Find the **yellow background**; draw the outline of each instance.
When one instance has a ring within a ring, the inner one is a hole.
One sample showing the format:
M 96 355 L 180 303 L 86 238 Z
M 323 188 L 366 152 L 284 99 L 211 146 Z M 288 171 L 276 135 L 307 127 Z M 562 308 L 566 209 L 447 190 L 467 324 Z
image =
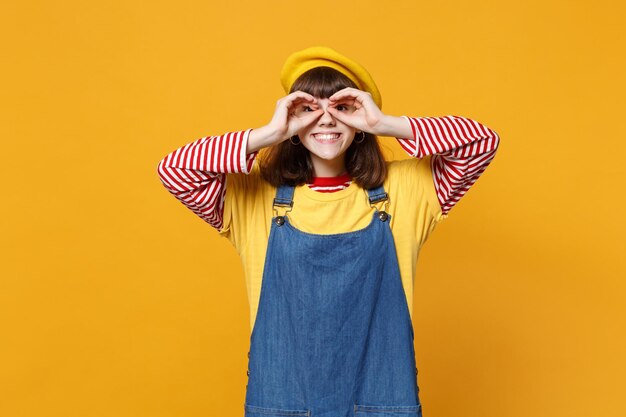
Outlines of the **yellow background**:
M 419 259 L 414 311 L 419 384 L 425 417 L 624 416 L 625 335 L 624 154 L 624 6 L 619 1 L 382 1 L 142 2 L 129 0 L 110 2 L 10 2 L 2 7 L 2 108 L 0 113 L 2 149 L 0 324 L 0 416 L 151 416 L 243 416 L 249 336 L 248 309 L 241 266 L 235 249 L 163 188 L 156 174 L 157 161 L 174 149 L 202 136 L 261 126 L 270 120 L 277 100 L 284 95 L 277 77 L 285 57 L 295 50 L 318 44 L 330 46 L 363 64 L 376 80 L 383 97 L 383 111 L 391 115 L 434 116 L 453 114 L 470 117 L 494 129 L 502 139 L 497 158 L 430 238 Z M 393 139 L 383 138 L 389 156 L 406 157 Z

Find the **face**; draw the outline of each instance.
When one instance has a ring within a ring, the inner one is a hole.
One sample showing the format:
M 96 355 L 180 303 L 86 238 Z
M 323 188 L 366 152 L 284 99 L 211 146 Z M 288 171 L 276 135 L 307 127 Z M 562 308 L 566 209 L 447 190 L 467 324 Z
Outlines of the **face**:
M 317 105 L 301 104 L 295 113 L 313 111 L 321 108 L 324 112 L 317 120 L 306 128 L 299 131 L 298 135 L 302 143 L 311 153 L 312 162 L 316 165 L 332 163 L 336 165 L 338 163 L 343 163 L 345 152 L 352 142 L 355 135 L 356 129 L 343 123 L 334 117 L 327 111 L 328 105 L 328 99 L 317 97 Z M 337 111 L 351 113 L 355 111 L 355 107 L 343 104 L 335 104 L 334 106 Z

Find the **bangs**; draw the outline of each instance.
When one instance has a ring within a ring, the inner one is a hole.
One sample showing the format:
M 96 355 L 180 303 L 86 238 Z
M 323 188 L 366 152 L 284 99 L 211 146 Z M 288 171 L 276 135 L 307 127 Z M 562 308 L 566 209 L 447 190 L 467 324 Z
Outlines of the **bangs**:
M 347 87 L 358 88 L 350 79 L 340 72 L 330 67 L 321 66 L 313 68 L 305 72 L 297 78 L 291 88 L 290 93 L 299 90 L 320 98 L 328 98 L 336 92 Z

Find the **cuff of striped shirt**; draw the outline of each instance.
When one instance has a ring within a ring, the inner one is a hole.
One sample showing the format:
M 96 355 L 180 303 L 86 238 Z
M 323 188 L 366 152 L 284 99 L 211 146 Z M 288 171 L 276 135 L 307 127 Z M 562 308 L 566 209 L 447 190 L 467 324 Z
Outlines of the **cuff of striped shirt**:
M 396 138 L 400 145 L 410 156 L 414 157 L 418 157 L 419 153 L 419 149 L 420 137 L 419 132 L 416 128 L 416 124 L 417 122 L 415 118 L 411 118 L 407 116 L 403 115 L 401 117 L 407 120 L 407 122 L 411 128 L 413 133 L 413 138 Z
M 247 144 L 249 137 L 249 135 L 253 128 L 248 128 L 244 133 L 241 145 L 239 159 L 239 168 L 240 172 L 245 174 L 249 174 L 255 162 L 258 151 L 253 152 L 249 154 L 246 153 Z

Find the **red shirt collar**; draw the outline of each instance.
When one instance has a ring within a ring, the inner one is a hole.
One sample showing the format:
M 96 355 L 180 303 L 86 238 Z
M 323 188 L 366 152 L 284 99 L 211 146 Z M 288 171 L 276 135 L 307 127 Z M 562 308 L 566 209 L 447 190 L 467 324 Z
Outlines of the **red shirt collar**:
M 313 181 L 308 185 L 319 186 L 334 186 L 343 184 L 351 180 L 351 177 L 347 174 L 343 174 L 345 175 L 341 175 L 333 177 L 313 177 Z

